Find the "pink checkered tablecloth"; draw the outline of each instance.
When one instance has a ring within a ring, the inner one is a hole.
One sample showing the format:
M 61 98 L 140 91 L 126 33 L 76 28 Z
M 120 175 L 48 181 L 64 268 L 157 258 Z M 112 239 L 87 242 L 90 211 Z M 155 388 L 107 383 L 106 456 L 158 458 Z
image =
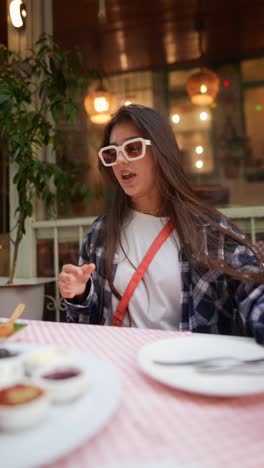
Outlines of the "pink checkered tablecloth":
M 181 335 L 173 332 L 84 325 L 31 321 L 27 327 L 17 335 L 16 341 L 28 343 L 55 344 L 68 349 L 92 352 L 96 357 L 110 361 L 120 371 L 122 382 L 122 396 L 119 408 L 103 430 L 80 447 L 48 467 L 51 468 L 96 468 L 141 466 L 167 466 L 166 461 L 173 460 L 177 467 L 263 467 L 264 463 L 264 395 L 230 398 L 219 398 L 199 396 L 172 389 L 156 382 L 147 377 L 139 370 L 136 359 L 138 350 L 145 344 L 161 338 Z

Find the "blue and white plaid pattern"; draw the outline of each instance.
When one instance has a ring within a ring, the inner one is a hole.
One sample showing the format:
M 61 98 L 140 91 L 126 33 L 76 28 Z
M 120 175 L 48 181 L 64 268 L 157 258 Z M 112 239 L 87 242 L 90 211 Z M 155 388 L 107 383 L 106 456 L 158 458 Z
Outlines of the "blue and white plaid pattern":
M 180 252 L 180 257 L 182 284 L 181 303 L 180 330 L 189 330 L 193 332 L 221 334 L 244 334 L 248 336 L 254 336 L 258 342 L 264 344 L 264 284 L 258 285 L 251 282 L 242 282 L 231 278 L 218 271 L 205 270 L 201 273 L 191 266 L 187 259 Z M 104 260 L 104 249 L 96 246 L 97 240 L 104 223 L 104 217 L 99 217 L 93 224 L 83 242 L 79 264 L 94 262 L 96 266 L 88 285 L 88 295 L 84 304 L 76 305 L 71 301 L 67 301 L 67 321 L 94 324 L 104 324 L 107 317 L 112 316 L 112 306 L 111 302 L 112 293 L 107 280 L 103 274 L 101 260 Z M 225 251 L 224 246 L 224 236 L 220 235 L 217 255 L 219 259 L 224 259 L 231 265 L 237 269 L 250 270 L 257 268 L 254 255 L 242 245 L 234 243 L 233 250 Z M 118 254 L 115 254 L 113 266 L 113 275 L 115 275 L 118 262 Z M 100 317 L 99 301 L 103 301 L 102 317 Z M 204 228 L 204 235 L 206 243 L 206 230 L 211 228 L 207 224 Z M 240 327 L 238 331 L 238 322 Z

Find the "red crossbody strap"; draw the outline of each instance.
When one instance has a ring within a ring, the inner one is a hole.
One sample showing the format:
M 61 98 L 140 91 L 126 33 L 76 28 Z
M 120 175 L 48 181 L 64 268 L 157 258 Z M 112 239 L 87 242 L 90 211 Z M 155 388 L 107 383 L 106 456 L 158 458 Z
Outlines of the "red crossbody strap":
M 170 235 L 173 230 L 175 226 L 173 221 L 170 220 L 163 228 L 154 240 L 145 255 L 139 266 L 135 272 L 128 285 L 122 297 L 115 313 L 112 318 L 112 325 L 117 326 L 121 326 L 130 300 L 139 282 L 142 278 L 149 265 L 157 252 Z

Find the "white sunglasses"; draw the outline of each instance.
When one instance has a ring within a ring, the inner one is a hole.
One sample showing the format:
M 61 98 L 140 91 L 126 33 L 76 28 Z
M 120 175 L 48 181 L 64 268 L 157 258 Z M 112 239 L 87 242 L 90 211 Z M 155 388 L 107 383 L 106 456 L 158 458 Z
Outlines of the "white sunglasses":
M 98 155 L 102 162 L 104 166 L 108 167 L 117 164 L 118 154 L 121 151 L 125 158 L 129 161 L 139 160 L 145 156 L 146 150 L 146 146 L 151 144 L 150 140 L 139 137 L 125 141 L 121 146 L 111 145 L 104 147 L 99 150 Z

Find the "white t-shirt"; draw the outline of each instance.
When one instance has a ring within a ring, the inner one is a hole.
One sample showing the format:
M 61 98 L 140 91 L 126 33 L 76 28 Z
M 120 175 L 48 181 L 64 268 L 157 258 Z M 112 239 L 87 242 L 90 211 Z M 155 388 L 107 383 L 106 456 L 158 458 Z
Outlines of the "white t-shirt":
M 129 303 L 129 310 L 132 326 L 142 328 L 175 329 L 179 328 L 181 284 L 181 277 L 179 260 L 178 256 L 179 250 L 179 242 L 175 229 L 170 236 L 161 247 L 154 257 L 143 277 L 143 279 L 139 282 Z M 151 244 L 166 223 L 168 218 L 161 218 L 133 211 L 132 217 L 129 222 L 124 228 L 121 238 L 122 244 L 127 256 L 134 266 L 137 268 Z M 120 246 L 118 250 L 119 257 L 119 261 L 114 281 L 114 285 L 122 296 L 126 288 L 135 271 L 125 256 Z M 113 312 L 115 312 L 120 302 L 113 294 L 112 299 Z M 123 326 L 129 326 L 129 320 L 126 314 L 123 322 Z

